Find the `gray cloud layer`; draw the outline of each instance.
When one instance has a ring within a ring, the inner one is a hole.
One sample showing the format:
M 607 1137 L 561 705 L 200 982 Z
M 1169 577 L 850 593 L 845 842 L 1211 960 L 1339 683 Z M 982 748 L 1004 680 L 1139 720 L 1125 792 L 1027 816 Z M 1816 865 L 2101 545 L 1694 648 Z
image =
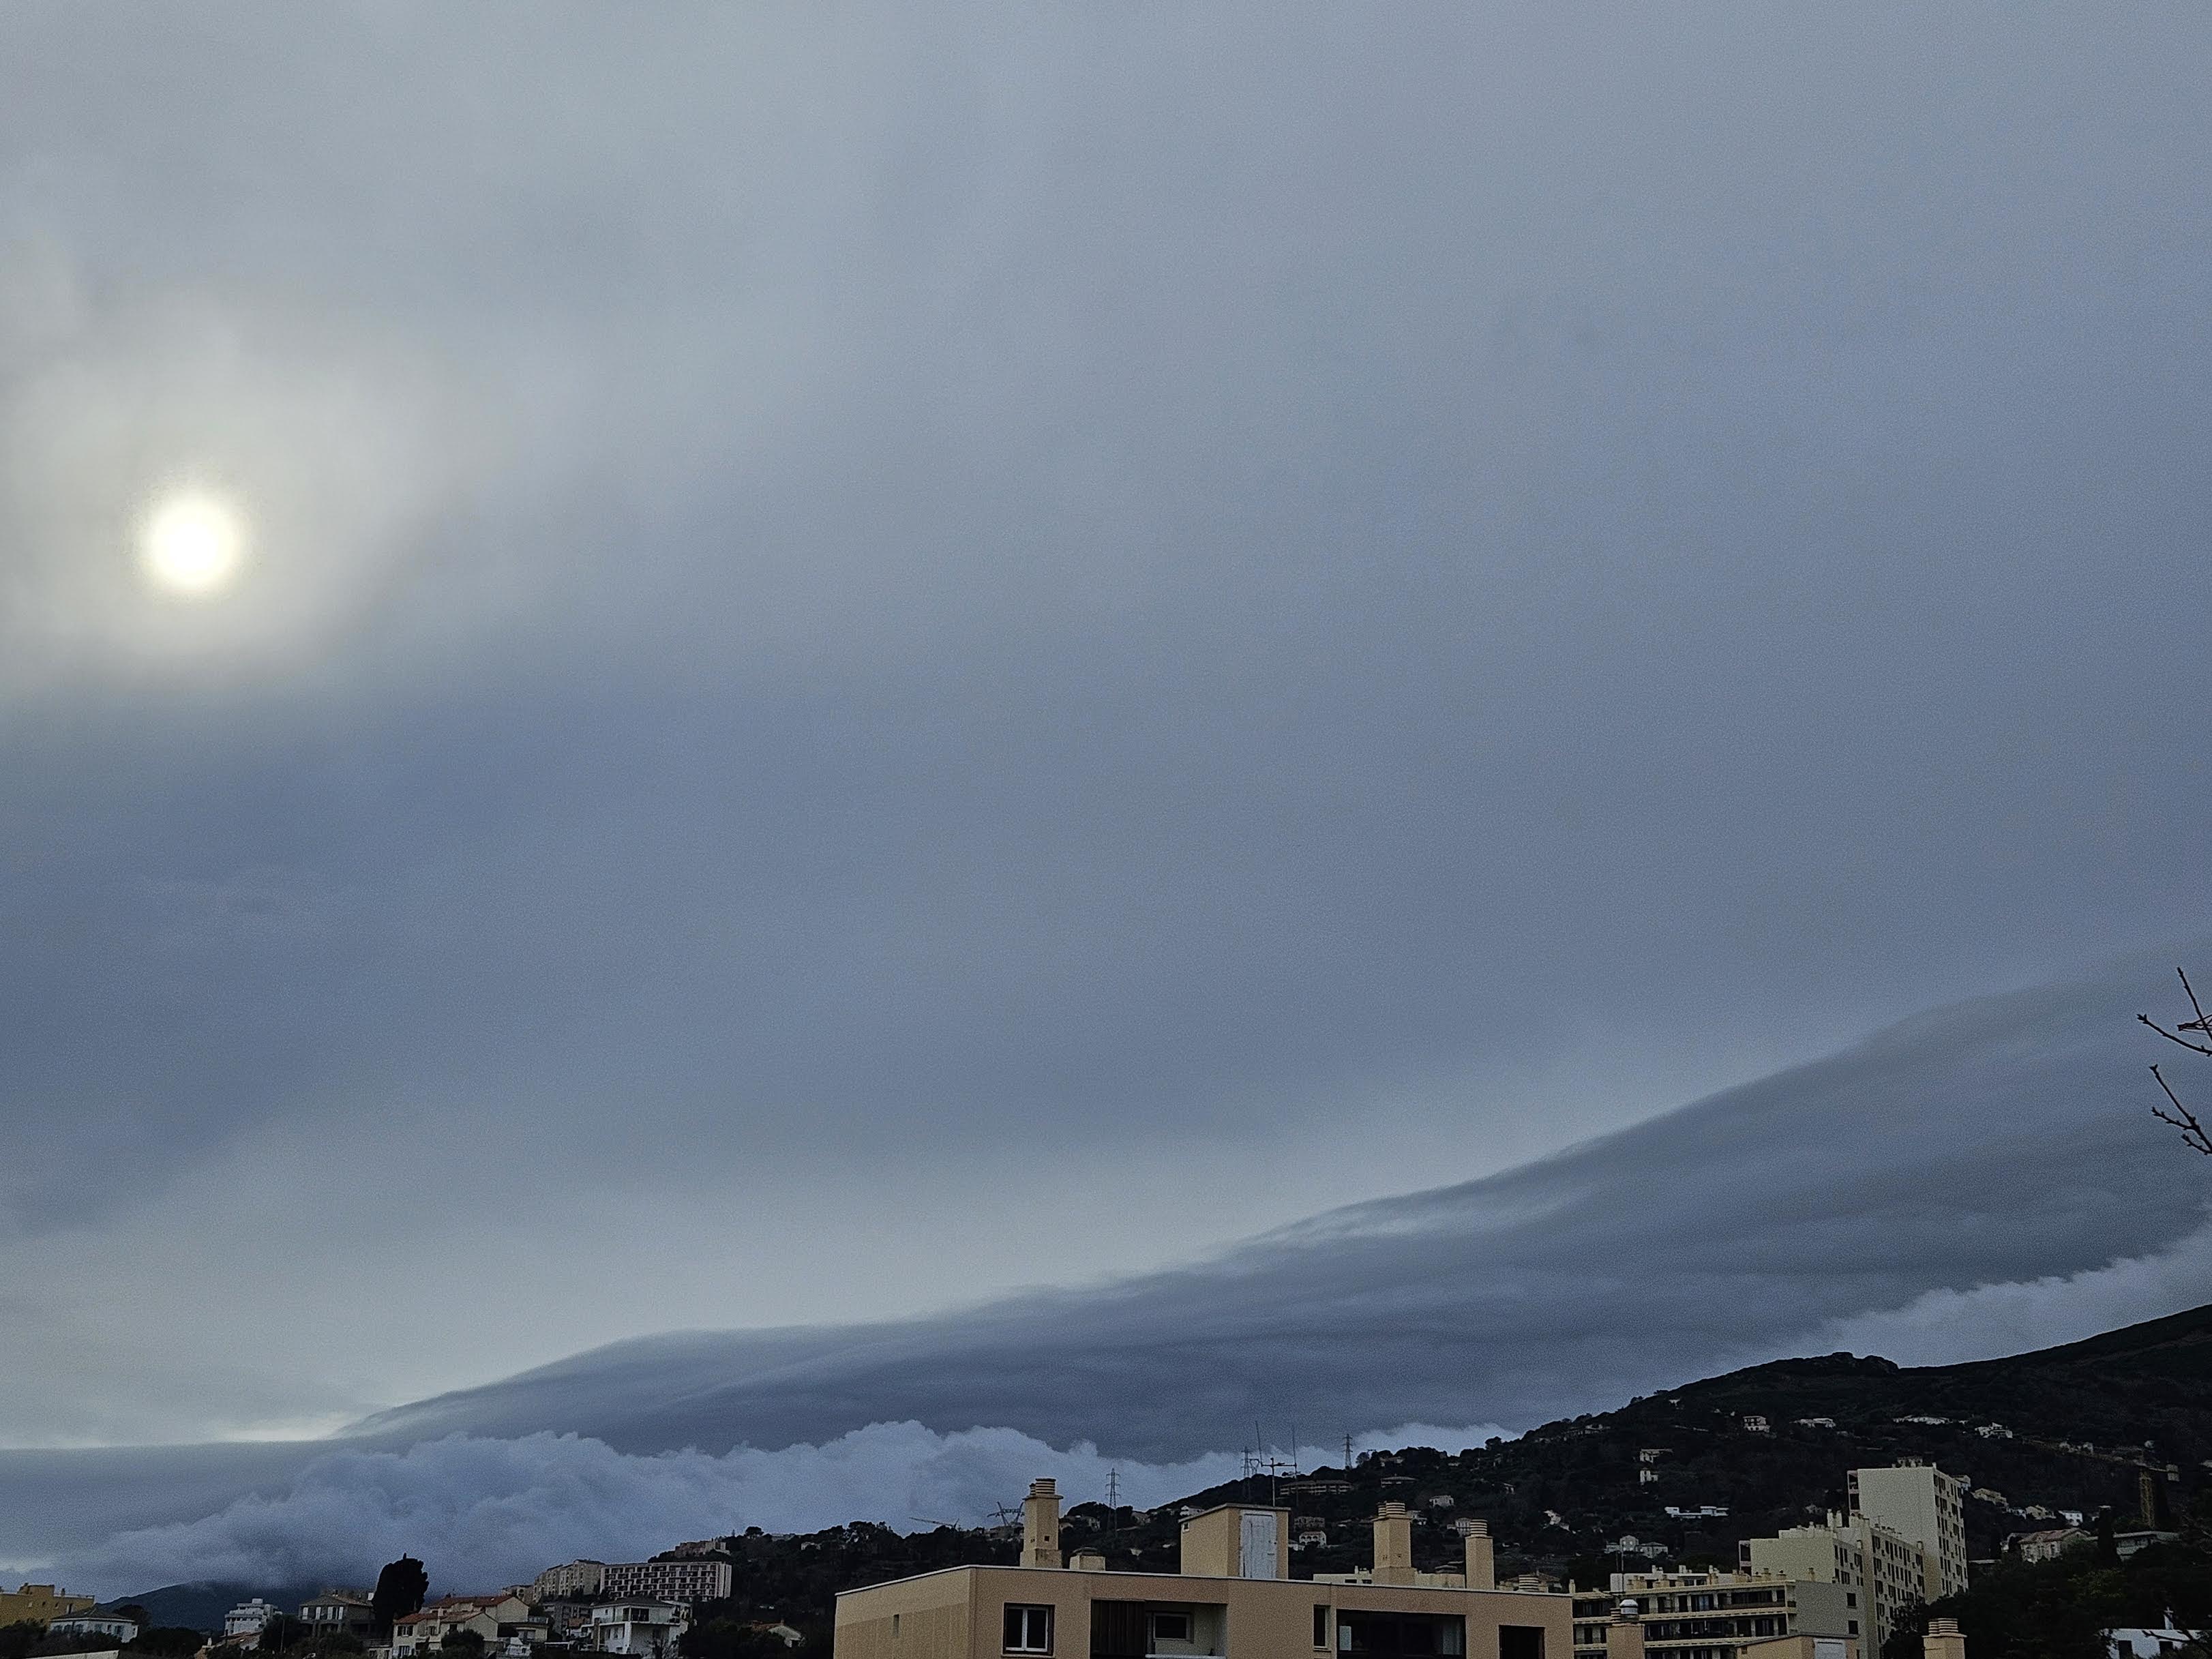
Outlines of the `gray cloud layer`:
M 424 9 L 9 9 L 0 24 L 0 1444 L 183 1438 L 351 1416 L 618 1338 L 686 1326 L 880 1324 L 874 1358 L 819 1333 L 644 1349 L 728 1395 L 610 1416 L 584 1367 L 569 1407 L 629 1447 L 714 1433 L 837 1433 L 875 1411 L 1081 1435 L 1111 1379 L 1187 1363 L 1223 1393 L 1126 1425 L 1128 1445 L 1198 1448 L 1285 1374 L 1321 1413 L 1432 1415 L 1433 1366 L 1371 1396 L 1340 1330 L 1480 1359 L 1479 1415 L 1529 1413 L 1563 1376 L 1591 1390 L 1944 1289 L 2080 1271 L 2185 1231 L 2173 1173 L 2083 1168 L 2073 1134 L 1926 1161 L 1856 1094 L 1850 1137 L 1746 1131 L 1771 1189 L 1661 1217 L 1561 1184 L 1570 1167 L 1452 1187 L 1838 1043 L 1893 1018 L 2203 926 L 2203 547 L 2209 19 L 2197 12 L 1665 9 L 1594 20 L 1539 6 L 892 15 L 536 8 L 526 35 L 478 14 Z M 255 514 L 254 567 L 220 605 L 158 604 L 131 576 L 131 520 L 177 479 L 214 479 Z M 1447 1190 L 1158 1279 L 1133 1273 L 1338 1202 L 1434 1183 Z M 1644 1256 L 1674 1264 L 1632 1364 L 1610 1334 Z M 1451 1281 L 1522 1284 L 1544 1340 L 1508 1304 L 1438 1298 Z M 1095 1337 L 1030 1358 L 1036 1319 L 1074 1309 Z M 1291 1370 L 1189 1346 L 1206 1324 Z M 1674 1170 L 1658 1129 L 1607 1156 Z M 1005 1291 L 1127 1280 L 1104 1299 Z M 511 1310 L 447 1341 L 454 1307 Z
M 1788 1348 L 1839 1322 L 1906 1314 L 1926 1297 L 2023 1280 L 2068 1281 L 2125 1259 L 2184 1250 L 2178 1269 L 2138 1289 L 2123 1277 L 2069 1310 L 2077 1335 L 2212 1295 L 2201 1237 L 2212 1207 L 2201 1167 L 2126 1097 L 2146 1040 L 2131 1021 L 2150 968 L 2135 960 L 2095 981 L 1993 999 L 1917 1018 L 1848 1050 L 1503 1176 L 1334 1212 L 1255 1241 L 1212 1262 L 1092 1291 L 1015 1298 L 965 1315 L 853 1330 L 674 1336 L 634 1342 L 369 1420 L 370 1434 L 582 1432 L 632 1452 L 815 1440 L 867 1420 L 913 1418 L 942 1430 L 988 1424 L 1162 1458 L 1225 1446 L 1255 1414 L 1319 1425 L 1498 1420 L 1520 1427 Z M 1945 1359 L 2034 1345 L 2046 1328 L 1964 1322 Z
M 1504 1176 L 1319 1216 L 1201 1264 L 1078 1292 L 1011 1298 L 961 1315 L 860 1328 L 673 1335 L 627 1344 L 372 1419 L 340 1443 L 193 1452 L 0 1454 L 0 1559 L 53 1561 L 114 1589 L 185 1577 L 293 1577 L 360 1569 L 404 1526 L 436 1537 L 452 1572 L 513 1576 L 533 1552 L 643 1548 L 735 1521 L 777 1528 L 987 1510 L 975 1494 L 1017 1485 L 1023 1460 L 1095 1484 L 1107 1458 L 1163 1497 L 1264 1418 L 1324 1440 L 1345 1425 L 1531 1423 L 1775 1354 L 1850 1346 L 1927 1364 L 2046 1346 L 2212 1297 L 2212 1224 L 2202 1171 L 2127 1094 L 2144 1041 L 2129 1015 L 2152 965 L 2130 960 L 2094 981 L 1985 1000 L 1923 1016 L 1850 1049 Z M 1454 1431 L 1400 1427 L 1395 1440 L 1451 1438 Z

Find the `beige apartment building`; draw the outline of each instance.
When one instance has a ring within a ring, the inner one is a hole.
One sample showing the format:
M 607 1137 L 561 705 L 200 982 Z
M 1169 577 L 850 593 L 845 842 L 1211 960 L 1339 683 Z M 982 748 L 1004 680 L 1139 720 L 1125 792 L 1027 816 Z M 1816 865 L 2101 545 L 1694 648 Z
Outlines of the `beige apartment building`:
M 532 1583 L 529 1598 L 532 1601 L 596 1595 L 600 1594 L 607 1569 L 605 1563 L 588 1559 L 581 1559 L 543 1571 Z
M 39 1584 L 25 1583 L 15 1592 L 0 1591 L 0 1626 L 19 1623 L 49 1625 L 56 1619 L 92 1612 L 96 1603 L 94 1597 L 66 1594 L 51 1583 Z
M 1916 1545 L 1863 1514 L 1845 1517 L 1831 1512 L 1826 1526 L 1786 1528 L 1775 1537 L 1744 1540 L 1741 1555 L 1745 1569 L 1753 1574 L 1843 1585 L 1850 1593 L 1850 1608 L 1864 1613 L 1870 1651 L 1877 1652 L 1907 1610 L 1924 1600 L 1924 1553 Z
M 1825 1659 L 1856 1659 L 1866 1648 L 1869 1621 L 1858 1592 L 1838 1583 L 1794 1579 L 1761 1573 L 1689 1570 L 1613 1575 L 1609 1592 L 1578 1594 L 1573 1600 L 1573 1659 L 1620 1659 L 1626 1624 L 1638 1659 L 1777 1659 L 1786 1651 L 1775 1643 L 1793 1643 Z
M 1962 1505 L 1966 1483 L 1925 1463 L 1905 1463 L 1889 1468 L 1853 1469 L 1849 1475 L 1850 1506 L 1854 1515 L 1863 1515 L 1918 1547 L 1923 1553 L 1921 1601 L 1929 1601 L 1963 1590 L 1967 1585 L 1968 1565 Z
M 835 1637 L 836 1659 L 1297 1659 L 1320 1655 L 1407 1656 L 1410 1659 L 1570 1659 L 1573 1637 L 1568 1595 L 1496 1589 L 1487 1531 L 1468 1534 L 1465 1573 L 1420 1575 L 1411 1566 L 1410 1519 L 1402 1504 L 1389 1504 L 1376 1522 L 1376 1565 L 1336 1580 L 1289 1577 L 1290 1510 L 1262 1505 L 1224 1504 L 1184 1520 L 1178 1573 L 1107 1571 L 1102 1557 L 1082 1553 L 1063 1566 L 1059 1547 L 1059 1495 L 1050 1480 L 1035 1482 L 1024 1504 L 1021 1565 L 955 1567 L 839 1595 Z

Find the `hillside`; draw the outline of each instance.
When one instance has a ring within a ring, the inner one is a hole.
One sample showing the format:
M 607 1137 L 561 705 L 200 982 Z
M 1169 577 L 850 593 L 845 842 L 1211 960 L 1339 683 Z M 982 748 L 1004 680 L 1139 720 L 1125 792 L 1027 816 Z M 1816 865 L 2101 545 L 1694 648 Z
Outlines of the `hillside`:
M 1592 1571 L 1607 1544 L 1626 1534 L 1676 1559 L 1735 1560 L 1736 1542 L 1844 1506 L 1848 1469 L 1920 1457 L 2005 1500 L 1971 1499 L 1966 1508 L 1970 1551 L 1994 1556 L 2006 1534 L 2051 1523 L 2022 1513 L 2027 1507 L 2136 1513 L 2143 1444 L 2158 1466 L 2157 1501 L 2179 1513 L 2212 1475 L 2212 1305 L 2060 1347 L 1972 1364 L 1916 1369 L 1845 1354 L 1769 1363 L 1648 1395 L 1617 1410 L 1549 1423 L 1516 1441 L 1454 1455 L 1415 1449 L 1366 1458 L 1353 1471 L 1320 1471 L 1350 1492 L 1315 1492 L 1304 1482 L 1287 1482 L 1281 1500 L 1330 1522 L 1331 1544 L 1305 1565 L 1329 1571 L 1364 1559 L 1364 1520 L 1385 1495 L 1407 1498 L 1428 1516 L 1417 1551 L 1443 1566 L 1457 1553 L 1449 1522 L 1464 1515 L 1488 1519 L 1507 1560 L 1558 1571 L 1577 1561 Z M 1687 1520 L 1665 1513 L 1721 1506 L 1725 1516 Z M 1230 1497 L 1236 1488 L 1219 1488 L 1195 1501 Z

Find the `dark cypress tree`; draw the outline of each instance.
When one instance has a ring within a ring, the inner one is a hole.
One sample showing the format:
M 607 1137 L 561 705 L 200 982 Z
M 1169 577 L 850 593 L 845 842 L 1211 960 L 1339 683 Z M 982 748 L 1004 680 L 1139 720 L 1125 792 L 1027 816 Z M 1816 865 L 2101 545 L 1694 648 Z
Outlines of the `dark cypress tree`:
M 388 1637 L 397 1619 L 420 1611 L 427 1594 L 428 1580 L 424 1563 L 410 1556 L 404 1556 L 381 1569 L 372 1597 L 372 1608 L 378 1636 Z

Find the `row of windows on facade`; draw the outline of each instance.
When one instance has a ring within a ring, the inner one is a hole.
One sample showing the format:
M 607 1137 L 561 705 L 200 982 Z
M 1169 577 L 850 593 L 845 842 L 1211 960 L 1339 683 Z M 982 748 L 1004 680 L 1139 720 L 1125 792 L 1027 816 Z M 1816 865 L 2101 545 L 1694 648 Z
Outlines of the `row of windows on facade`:
M 1459 1616 L 1349 1611 L 1334 1616 L 1331 1604 L 1316 1603 L 1313 1609 L 1313 1646 L 1317 1650 L 1389 1659 L 1461 1659 L 1466 1651 L 1465 1621 Z M 1054 1652 L 1054 1608 L 1048 1605 L 1007 1603 L 1004 1607 L 1003 1650 L 1010 1655 L 1051 1656 Z M 1189 1643 L 1193 1638 L 1193 1620 L 1188 1612 L 1160 1609 L 1148 1614 L 1149 1652 L 1158 1652 L 1164 1643 Z M 1499 1659 L 1545 1659 L 1542 1626 L 1503 1626 L 1499 1631 Z M 896 1635 L 900 1615 L 893 1614 L 893 1634 Z

